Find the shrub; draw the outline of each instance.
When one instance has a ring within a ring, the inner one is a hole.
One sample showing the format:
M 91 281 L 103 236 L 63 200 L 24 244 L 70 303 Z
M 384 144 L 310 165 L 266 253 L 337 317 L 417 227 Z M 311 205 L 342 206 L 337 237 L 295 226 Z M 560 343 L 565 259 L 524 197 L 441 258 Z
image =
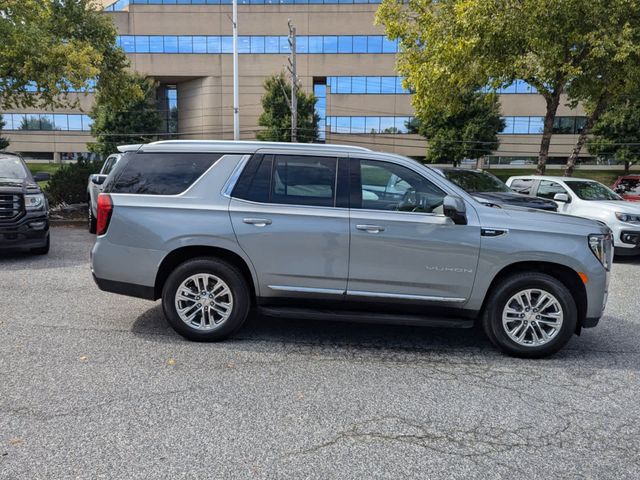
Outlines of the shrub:
M 99 172 L 103 163 L 99 161 L 89 161 L 80 159 L 75 163 L 65 164 L 51 176 L 49 183 L 45 189 L 45 193 L 51 206 L 56 206 L 63 203 L 69 204 L 84 203 L 87 201 L 87 187 L 89 176 L 94 173 Z

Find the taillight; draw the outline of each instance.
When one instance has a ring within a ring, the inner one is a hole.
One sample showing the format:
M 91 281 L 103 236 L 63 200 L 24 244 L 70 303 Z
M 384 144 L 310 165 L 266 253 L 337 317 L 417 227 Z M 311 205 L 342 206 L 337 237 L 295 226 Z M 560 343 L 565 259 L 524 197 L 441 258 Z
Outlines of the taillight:
M 113 210 L 113 204 L 111 198 L 109 194 L 100 194 L 98 198 L 97 205 L 97 227 L 96 229 L 97 235 L 104 235 L 107 231 Z

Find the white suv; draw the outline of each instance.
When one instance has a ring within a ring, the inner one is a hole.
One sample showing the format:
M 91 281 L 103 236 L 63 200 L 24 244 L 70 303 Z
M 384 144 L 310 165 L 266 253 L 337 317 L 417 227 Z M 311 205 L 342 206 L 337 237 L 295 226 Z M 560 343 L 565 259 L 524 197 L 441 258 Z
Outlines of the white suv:
M 590 219 L 598 220 L 604 223 L 612 230 L 616 255 L 635 255 L 640 254 L 640 204 L 628 202 L 609 188 L 599 182 L 587 179 L 567 177 L 535 176 L 515 176 L 508 179 L 506 183 L 511 188 L 519 193 L 554 200 L 558 205 L 558 212 Z

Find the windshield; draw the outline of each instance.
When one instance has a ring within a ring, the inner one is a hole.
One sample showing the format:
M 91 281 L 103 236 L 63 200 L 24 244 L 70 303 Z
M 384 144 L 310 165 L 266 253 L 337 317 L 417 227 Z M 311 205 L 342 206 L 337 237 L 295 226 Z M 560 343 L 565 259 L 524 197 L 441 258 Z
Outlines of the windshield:
M 607 187 L 599 183 L 590 181 L 575 181 L 564 181 L 567 185 L 580 199 L 590 201 L 615 200 L 623 200 L 620 196 Z
M 640 178 L 632 177 L 626 177 L 628 178 L 623 178 L 620 182 L 619 186 L 624 186 L 624 193 L 629 193 L 638 195 L 640 192 Z
M 445 170 L 444 173 L 448 179 L 459 186 L 467 192 L 510 192 L 513 191 L 500 180 L 492 174 L 485 172 L 454 170 Z
M 0 178 L 11 179 L 23 180 L 28 177 L 28 173 L 25 167 L 20 158 L 12 156 L 0 156 Z

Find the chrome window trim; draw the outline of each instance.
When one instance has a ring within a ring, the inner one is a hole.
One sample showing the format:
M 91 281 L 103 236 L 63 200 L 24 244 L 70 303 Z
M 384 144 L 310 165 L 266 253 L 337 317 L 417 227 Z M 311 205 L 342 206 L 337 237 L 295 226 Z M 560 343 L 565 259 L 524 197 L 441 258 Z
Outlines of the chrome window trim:
M 418 295 L 360 291 L 324 288 L 305 287 L 301 287 L 281 285 L 269 285 L 268 287 L 272 290 L 278 291 L 304 293 L 314 293 L 334 295 L 360 296 L 374 298 L 381 298 L 428 301 L 455 303 L 461 303 L 466 301 L 466 298 Z
M 305 293 L 317 293 L 335 295 L 344 295 L 346 290 L 340 289 L 319 288 L 305 287 L 286 286 L 276 285 L 269 285 L 268 287 L 273 290 L 278 291 L 294 292 Z
M 431 296 L 417 295 L 407 294 L 385 293 L 377 292 L 359 291 L 347 290 L 346 294 L 349 296 L 362 296 L 367 297 L 390 298 L 411 300 L 434 301 L 442 302 L 461 303 L 466 301 L 466 298 L 453 297 Z

